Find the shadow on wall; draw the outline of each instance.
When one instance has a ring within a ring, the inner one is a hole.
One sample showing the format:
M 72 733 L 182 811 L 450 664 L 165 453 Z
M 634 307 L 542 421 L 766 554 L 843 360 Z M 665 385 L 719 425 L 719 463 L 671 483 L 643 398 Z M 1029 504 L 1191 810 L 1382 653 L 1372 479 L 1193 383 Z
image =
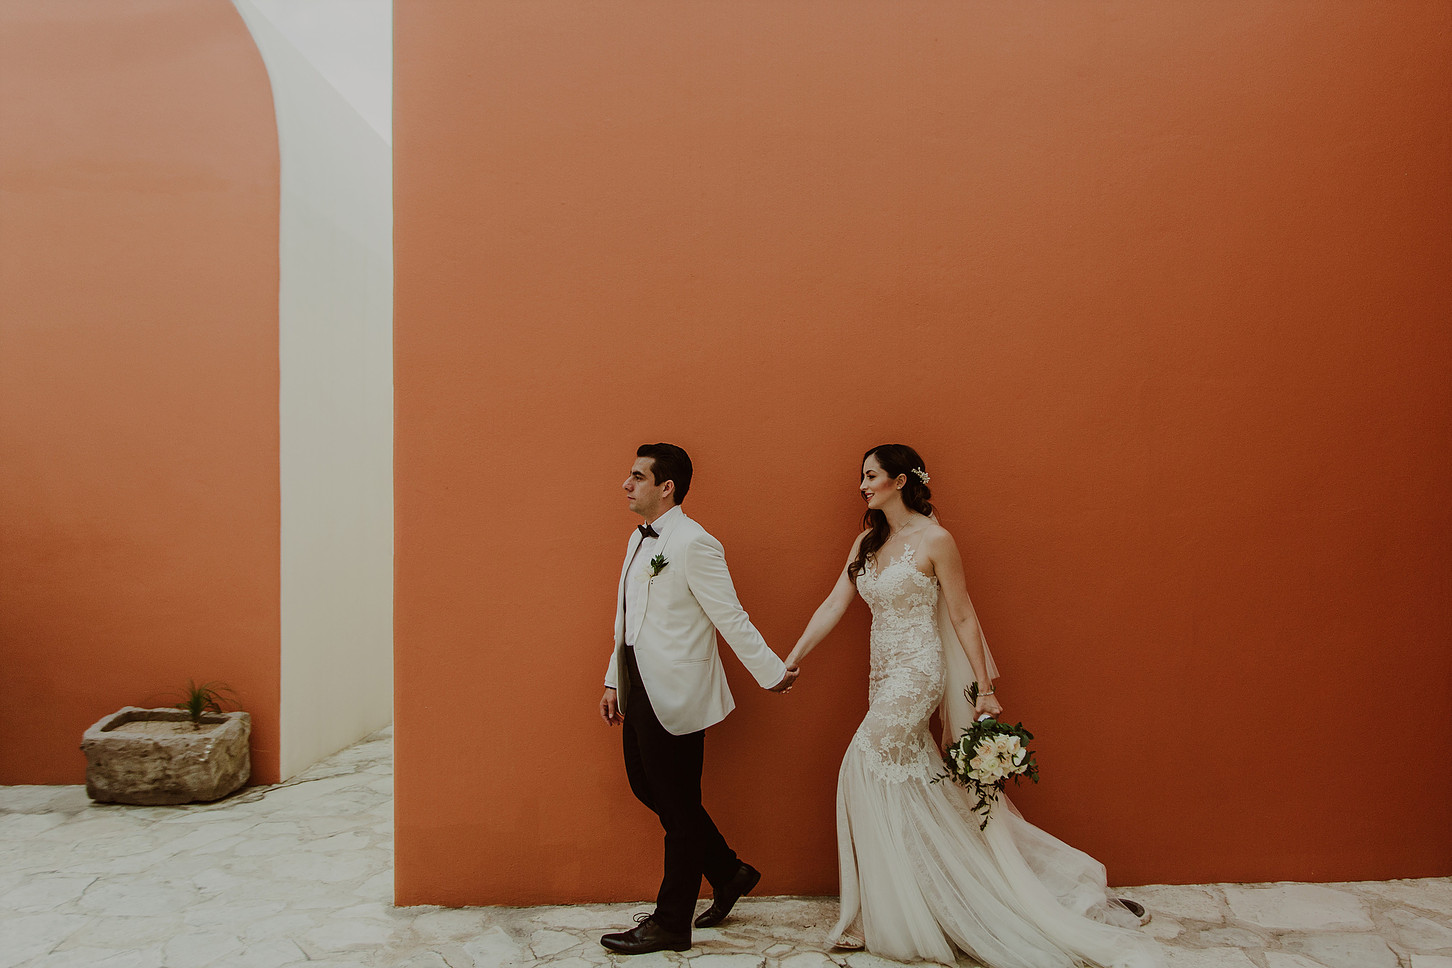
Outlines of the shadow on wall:
M 281 178 L 279 322 L 280 339 L 281 619 L 281 767 L 284 777 L 392 721 L 392 313 L 391 2 L 382 0 L 235 0 L 267 64 L 277 112 Z

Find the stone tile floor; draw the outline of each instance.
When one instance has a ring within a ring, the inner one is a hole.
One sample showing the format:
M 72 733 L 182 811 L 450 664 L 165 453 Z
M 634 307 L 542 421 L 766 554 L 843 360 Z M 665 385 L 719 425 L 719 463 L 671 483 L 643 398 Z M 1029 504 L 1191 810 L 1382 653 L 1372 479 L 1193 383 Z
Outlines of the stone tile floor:
M 384 730 L 282 785 L 248 790 L 223 804 L 152 808 L 92 805 L 81 787 L 0 787 L 0 968 L 288 968 L 505 968 L 511 966 L 667 968 L 884 968 L 892 964 L 869 954 L 826 951 L 818 941 L 835 919 L 835 898 L 746 898 L 725 926 L 697 933 L 693 950 L 628 958 L 610 955 L 598 945 L 598 935 L 625 927 L 644 904 L 452 909 L 392 907 L 391 731 Z M 1452 878 L 1360 883 L 1152 886 L 1123 889 L 1149 906 L 1154 916 L 1146 930 L 1165 943 L 1169 968 L 1452 968 Z

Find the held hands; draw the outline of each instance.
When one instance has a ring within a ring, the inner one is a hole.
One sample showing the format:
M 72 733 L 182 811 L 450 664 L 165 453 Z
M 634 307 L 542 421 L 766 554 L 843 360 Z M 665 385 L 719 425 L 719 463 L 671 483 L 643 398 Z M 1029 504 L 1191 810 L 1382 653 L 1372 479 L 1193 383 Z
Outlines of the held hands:
M 787 667 L 784 677 L 774 686 L 768 688 L 770 692 L 783 694 L 789 692 L 795 680 L 800 674 L 800 668 L 794 665 Z
M 624 724 L 624 717 L 618 707 L 618 694 L 616 689 L 607 687 L 600 701 L 599 708 L 600 714 L 606 725 L 613 726 Z M 800 670 L 797 666 L 788 667 L 781 681 L 769 688 L 770 692 L 783 694 L 789 692 L 795 680 L 800 674 Z
M 609 727 L 623 724 L 624 718 L 618 707 L 617 689 L 607 687 L 601 700 L 599 708 L 603 720 Z

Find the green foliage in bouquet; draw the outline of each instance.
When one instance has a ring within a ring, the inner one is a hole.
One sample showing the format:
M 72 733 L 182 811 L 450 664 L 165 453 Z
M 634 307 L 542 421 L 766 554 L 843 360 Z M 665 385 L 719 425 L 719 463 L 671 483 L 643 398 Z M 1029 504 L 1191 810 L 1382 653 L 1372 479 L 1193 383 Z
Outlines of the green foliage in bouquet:
M 194 729 L 200 729 L 204 715 L 208 713 L 223 713 L 222 702 L 227 701 L 235 704 L 235 693 L 231 688 L 221 682 L 208 682 L 199 685 L 189 679 L 187 688 L 182 691 L 182 700 L 174 704 L 176 708 L 185 711 L 188 715 Z
M 1010 778 L 1017 782 L 1026 777 L 1036 784 L 1040 778 L 1035 753 L 1026 746 L 1034 737 L 1021 723 L 1011 725 L 989 718 L 975 722 L 944 752 L 945 772 L 934 778 L 932 782 L 951 780 L 961 784 L 977 797 L 973 811 L 982 815 L 980 830 L 986 828 L 992 808 Z M 975 682 L 963 691 L 970 704 L 976 705 L 978 686 Z

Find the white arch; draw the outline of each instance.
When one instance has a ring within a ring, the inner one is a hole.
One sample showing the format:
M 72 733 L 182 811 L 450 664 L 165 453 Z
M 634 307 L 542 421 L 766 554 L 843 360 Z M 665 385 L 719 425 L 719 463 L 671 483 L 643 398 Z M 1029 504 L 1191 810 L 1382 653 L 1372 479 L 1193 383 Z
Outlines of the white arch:
M 287 777 L 389 722 L 392 714 L 392 406 L 392 329 L 391 0 L 233 0 L 260 50 L 270 77 L 278 123 L 281 187 L 279 296 L 281 548 L 281 775 Z

